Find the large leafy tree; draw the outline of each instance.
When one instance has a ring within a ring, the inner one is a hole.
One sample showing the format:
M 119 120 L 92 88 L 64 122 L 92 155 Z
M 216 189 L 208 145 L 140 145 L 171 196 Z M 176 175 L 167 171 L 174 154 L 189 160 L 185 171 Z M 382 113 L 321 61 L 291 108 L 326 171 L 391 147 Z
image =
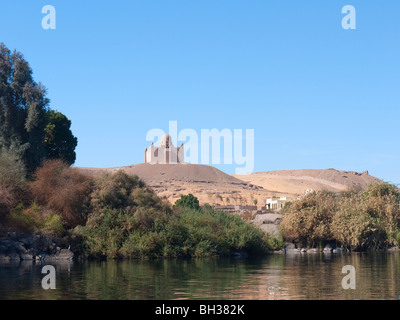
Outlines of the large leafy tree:
M 77 138 L 73 136 L 73 135 L 70 129 L 71 122 L 64 114 L 52 110 L 47 111 L 47 124 L 45 128 L 45 145 L 48 159 L 62 159 L 65 163 L 69 164 L 73 164 L 76 158 L 75 149 L 77 145 Z
M 68 134 L 72 137 L 72 133 L 62 134 L 57 132 L 67 132 L 61 128 L 69 125 L 69 120 L 60 115 L 56 116 L 61 120 L 55 120 L 52 113 L 49 116 L 49 100 L 46 96 L 46 89 L 41 83 L 37 83 L 33 80 L 32 71 L 28 63 L 24 58 L 22 54 L 16 51 L 12 52 L 2 43 L 0 43 L 0 151 L 5 151 L 16 156 L 24 162 L 27 168 L 28 172 L 33 172 L 41 163 L 43 159 L 59 157 L 67 160 L 68 163 L 73 163 L 75 159 L 74 150 L 77 143 L 64 143 L 56 139 L 64 139 Z M 55 156 L 56 149 L 62 149 L 61 145 L 65 149 L 59 152 L 59 156 Z M 51 142 L 46 141 L 46 134 L 48 138 L 53 135 Z M 71 149 L 66 152 L 67 144 Z M 49 128 L 49 120 L 53 122 Z

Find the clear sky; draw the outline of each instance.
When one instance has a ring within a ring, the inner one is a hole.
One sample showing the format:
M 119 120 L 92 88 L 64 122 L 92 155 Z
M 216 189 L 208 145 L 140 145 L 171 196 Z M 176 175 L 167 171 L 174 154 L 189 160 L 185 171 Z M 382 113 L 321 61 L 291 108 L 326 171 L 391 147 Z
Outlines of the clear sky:
M 255 129 L 255 171 L 313 168 L 364 171 L 393 183 L 400 183 L 400 147 L 398 126 L 400 118 L 400 1 L 396 0 L 317 0 L 293 1 L 241 0 L 148 0 L 144 1 L 2 0 L 0 6 L 0 39 L 9 49 L 21 51 L 32 67 L 35 80 L 47 86 L 52 108 L 64 113 L 72 122 L 73 133 L 78 137 L 76 166 L 105 167 L 128 165 L 143 162 L 146 134 L 150 129 L 159 128 L 168 131 L 169 120 L 178 120 L 178 129 L 191 128 L 199 132 L 203 129 Z M 356 30 L 344 30 L 341 25 L 342 7 L 349 4 L 356 8 Z M 43 5 L 53 5 L 56 10 L 56 30 L 44 30 L 41 23 L 44 16 L 41 12 Z M 216 166 L 228 173 L 233 173 L 237 165 Z

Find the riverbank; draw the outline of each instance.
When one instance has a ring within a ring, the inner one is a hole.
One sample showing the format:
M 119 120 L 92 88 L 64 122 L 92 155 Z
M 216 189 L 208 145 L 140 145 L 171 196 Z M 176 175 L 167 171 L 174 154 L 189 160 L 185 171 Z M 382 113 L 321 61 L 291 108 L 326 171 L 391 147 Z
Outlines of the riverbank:
M 38 233 L 30 234 L 25 234 L 17 232 L 7 232 L 0 235 L 0 262 L 36 261 L 57 262 L 77 260 L 83 261 L 91 258 L 82 254 L 76 254 L 68 248 L 63 248 L 62 241 L 60 238 Z M 300 255 L 305 254 L 341 254 L 350 252 L 348 249 L 327 243 L 323 248 L 312 248 L 302 247 L 294 243 L 286 243 L 280 248 L 276 248 L 267 253 L 271 254 L 292 255 L 296 254 Z M 244 250 L 234 250 L 225 255 L 237 258 L 249 258 L 249 253 Z M 379 250 L 379 252 L 400 252 L 400 247 L 394 246 L 383 250 Z M 118 260 L 132 260 L 121 257 Z M 265 253 L 260 256 L 266 256 Z
M 6 232 L 0 236 L 0 261 L 27 261 L 31 260 L 40 261 L 61 261 L 72 260 L 75 255 L 70 249 L 62 247 L 59 239 L 38 233 L 34 233 L 29 235 L 16 232 Z
M 257 249 L 257 245 L 250 246 L 239 249 L 233 245 L 226 247 L 222 244 L 216 244 L 209 248 L 203 246 L 200 253 L 198 247 L 188 247 L 188 241 L 195 241 L 189 238 L 180 245 L 176 244 L 178 248 L 169 251 L 165 251 L 160 244 L 155 244 L 152 250 L 145 248 L 135 256 L 117 252 L 113 255 L 107 254 L 107 251 L 91 251 L 85 250 L 88 242 L 94 239 L 82 238 L 78 241 L 72 239 L 77 235 L 65 236 L 63 239 L 49 235 L 38 233 L 27 234 L 14 231 L 0 233 L 0 262 L 37 261 L 55 262 L 77 260 L 81 261 L 90 260 L 133 260 L 165 258 L 188 258 L 223 257 L 248 258 L 256 250 L 262 256 L 273 252 L 267 249 L 267 243 L 260 243 L 260 249 Z M 72 250 L 69 244 L 67 249 L 63 244 L 67 241 L 72 241 L 74 249 Z M 135 245 L 140 245 L 140 242 L 136 244 L 130 244 L 130 250 L 133 252 Z M 204 240 L 209 244 L 213 239 L 210 235 L 208 240 Z M 184 245 L 186 245 L 186 252 L 181 252 Z M 169 237 L 174 237 L 174 234 L 170 234 Z M 259 241 L 264 240 L 260 237 Z M 263 235 L 260 232 L 258 236 Z M 143 237 L 147 237 L 144 233 Z
M 320 253 L 327 254 L 339 254 L 353 252 L 348 249 L 341 246 L 336 246 L 333 244 L 327 244 L 322 248 L 313 248 L 303 247 L 293 243 L 287 243 L 280 249 L 274 250 L 274 254 L 285 254 L 289 255 L 296 254 L 316 254 Z M 396 246 L 392 246 L 385 249 L 373 250 L 367 251 L 363 251 L 363 253 L 374 252 L 400 252 L 400 248 Z

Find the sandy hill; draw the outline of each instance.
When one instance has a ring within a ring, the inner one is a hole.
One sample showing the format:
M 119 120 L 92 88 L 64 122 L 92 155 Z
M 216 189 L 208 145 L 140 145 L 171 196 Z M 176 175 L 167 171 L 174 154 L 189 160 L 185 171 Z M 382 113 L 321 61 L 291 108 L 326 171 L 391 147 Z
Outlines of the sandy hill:
M 261 199 L 265 198 L 265 192 L 262 187 L 256 186 L 227 174 L 214 167 L 205 165 L 185 164 L 138 164 L 130 166 L 107 168 L 76 168 L 86 173 L 95 175 L 104 172 L 115 172 L 119 170 L 123 170 L 129 174 L 136 174 L 150 186 L 151 186 L 160 197 L 164 197 L 173 203 L 182 195 L 191 193 L 198 197 L 202 204 L 206 203 L 213 204 L 242 204 L 246 203 L 250 204 L 256 196 Z
M 350 171 L 343 171 L 332 169 L 302 169 L 298 170 L 283 170 L 267 172 L 261 172 L 244 175 L 235 175 L 235 177 L 242 180 L 262 187 L 271 191 L 275 191 L 281 193 L 298 194 L 302 194 L 306 189 L 310 188 L 316 190 L 321 190 L 340 191 L 355 187 L 359 187 L 363 188 L 372 183 L 382 183 L 382 180 L 375 177 L 371 176 L 366 172 L 361 173 Z
M 109 172 L 115 172 L 119 170 L 123 170 L 129 174 L 135 174 L 147 182 L 157 183 L 171 181 L 177 181 L 197 183 L 206 183 L 210 184 L 215 183 L 223 183 L 245 185 L 246 183 L 211 166 L 190 164 L 143 164 L 121 167 L 105 168 L 101 169 L 95 168 L 79 168 L 79 169 L 88 173 Z
M 319 170 L 308 169 L 304 170 L 290 170 L 262 172 L 245 175 L 229 175 L 212 166 L 189 164 L 158 164 L 154 165 L 148 164 L 139 164 L 130 166 L 107 168 L 76 168 L 86 173 L 96 175 L 102 172 L 115 172 L 122 169 L 129 174 L 136 174 L 155 190 L 158 195 L 165 198 L 174 203 L 181 195 L 191 193 L 198 197 L 201 203 L 218 204 L 224 205 L 231 204 L 253 204 L 255 199 L 262 205 L 267 197 L 284 195 L 289 196 L 302 194 L 308 189 L 320 190 L 325 189 L 333 191 L 341 191 L 354 186 L 364 187 L 369 184 L 383 181 L 369 175 L 367 172 L 361 173 L 331 169 Z

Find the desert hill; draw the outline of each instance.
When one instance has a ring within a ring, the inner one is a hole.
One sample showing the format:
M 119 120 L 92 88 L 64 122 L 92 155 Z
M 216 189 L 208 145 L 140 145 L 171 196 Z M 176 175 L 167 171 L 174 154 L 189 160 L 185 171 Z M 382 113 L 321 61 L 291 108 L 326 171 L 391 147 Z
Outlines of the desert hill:
M 186 163 L 182 164 L 145 164 L 143 163 L 135 165 L 122 167 L 102 168 L 104 169 L 94 168 L 85 168 L 81 167 L 77 169 L 90 174 L 96 174 L 102 172 L 115 172 L 119 170 L 122 170 L 129 174 L 135 174 L 148 183 L 157 184 L 176 181 L 195 183 L 218 184 L 216 183 L 228 184 L 247 185 L 247 183 L 223 172 L 212 166 L 189 164 Z
M 359 187 L 363 188 L 373 183 L 382 183 L 383 181 L 375 177 L 371 176 L 366 172 L 361 173 L 350 171 L 343 171 L 332 169 L 301 169 L 297 170 L 283 170 L 267 172 L 261 172 L 244 175 L 235 175 L 235 177 L 249 183 L 260 186 L 267 189 L 282 193 L 297 194 L 302 194 L 306 189 L 310 188 L 316 190 L 342 191 L 350 188 Z
M 372 183 L 383 182 L 365 172 L 361 173 L 331 169 L 320 170 L 316 169 L 286 170 L 253 173 L 245 175 L 229 175 L 212 166 L 189 164 L 138 164 L 130 166 L 107 168 L 89 168 L 77 167 L 77 169 L 89 174 L 96 175 L 102 172 L 115 172 L 122 169 L 129 174 L 136 174 L 155 190 L 158 195 L 165 198 L 174 203 L 181 195 L 191 193 L 198 197 L 201 203 L 226 205 L 230 204 L 252 205 L 256 199 L 259 204 L 264 204 L 266 198 L 273 196 L 296 196 L 302 194 L 308 189 L 320 190 L 325 189 L 333 191 L 341 191 L 355 186 L 364 187 Z

